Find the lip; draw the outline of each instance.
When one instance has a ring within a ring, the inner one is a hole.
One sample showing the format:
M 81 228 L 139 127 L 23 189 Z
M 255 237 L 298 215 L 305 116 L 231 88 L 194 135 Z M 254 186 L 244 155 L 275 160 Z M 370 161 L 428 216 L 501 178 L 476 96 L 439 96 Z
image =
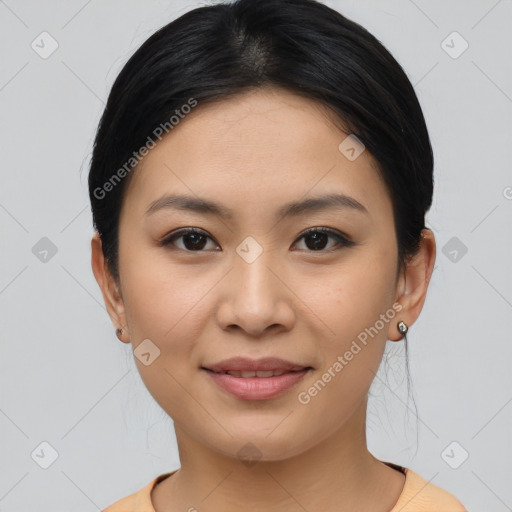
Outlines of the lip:
M 202 368 L 216 372 L 237 371 L 285 371 L 285 372 L 302 370 L 311 367 L 274 357 L 269 357 L 258 359 L 252 359 L 244 357 L 234 357 L 211 365 L 204 365 Z
M 267 400 L 281 395 L 299 383 L 312 368 L 310 367 L 277 358 L 267 358 L 256 360 L 238 357 L 226 360 L 216 364 L 201 368 L 220 388 L 238 398 L 245 400 Z M 266 377 L 244 377 L 231 375 L 223 372 L 230 371 L 271 371 L 286 372 L 278 376 Z

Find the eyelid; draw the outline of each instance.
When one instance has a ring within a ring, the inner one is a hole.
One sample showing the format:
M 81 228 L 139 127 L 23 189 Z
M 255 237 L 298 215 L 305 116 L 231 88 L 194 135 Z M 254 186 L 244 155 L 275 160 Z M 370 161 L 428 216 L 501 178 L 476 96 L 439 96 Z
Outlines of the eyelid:
M 299 235 L 294 244 L 305 236 L 311 233 L 319 232 L 329 236 L 338 240 L 338 244 L 341 244 L 342 247 L 350 247 L 356 245 L 355 241 L 352 241 L 350 237 L 337 229 L 320 226 L 306 229 Z M 316 253 L 326 253 L 333 252 L 339 249 L 339 247 L 329 249 L 325 250 L 320 250 L 316 251 L 310 250 L 307 252 Z
M 213 240 L 215 240 L 207 232 L 199 228 L 190 227 L 186 228 L 180 228 L 172 232 L 167 235 L 160 241 L 158 243 L 159 246 L 164 246 L 172 245 L 172 241 L 186 235 L 191 234 L 197 234 L 202 235 Z M 204 251 L 184 251 L 187 252 L 206 252 Z
M 351 247 L 357 244 L 346 234 L 336 229 L 322 226 L 308 228 L 300 233 L 294 242 L 293 245 L 306 236 L 311 233 L 322 233 L 330 237 L 335 238 L 338 242 L 338 246 L 330 249 L 321 249 L 317 251 L 311 250 L 306 250 L 306 252 L 313 253 L 329 253 L 334 252 L 344 247 Z M 212 240 L 217 243 L 214 238 L 210 236 L 207 232 L 199 228 L 190 227 L 186 228 L 180 228 L 172 232 L 159 241 L 159 246 L 168 246 L 172 245 L 173 240 L 178 239 L 183 236 L 190 234 L 200 234 Z M 202 250 L 194 251 L 190 250 L 183 251 L 191 253 L 196 252 L 209 252 Z

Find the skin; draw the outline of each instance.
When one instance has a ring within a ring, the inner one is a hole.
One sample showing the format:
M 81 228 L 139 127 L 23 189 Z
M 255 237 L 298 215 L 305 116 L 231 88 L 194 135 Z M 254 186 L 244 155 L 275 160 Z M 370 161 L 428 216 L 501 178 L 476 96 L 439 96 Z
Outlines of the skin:
M 148 367 L 134 358 L 147 389 L 174 421 L 181 464 L 179 471 L 156 486 L 151 496 L 156 512 L 184 510 L 230 511 L 294 511 L 301 510 L 390 512 L 404 487 L 404 475 L 375 458 L 367 449 L 365 429 L 368 391 L 381 361 L 386 341 L 402 339 L 396 325 L 402 319 L 410 328 L 422 310 L 435 259 L 435 241 L 431 230 L 424 230 L 420 250 L 401 273 L 397 272 L 397 244 L 390 196 L 377 171 L 376 162 L 367 150 L 351 162 L 337 148 L 346 135 L 321 106 L 312 101 L 278 89 L 258 89 L 221 102 L 197 107 L 142 159 L 129 184 L 120 217 L 119 248 L 120 283 L 109 274 L 97 233 L 92 238 L 92 267 L 114 326 L 123 328 L 122 340 L 134 348 L 148 338 L 160 349 L 160 354 Z M 254 358 L 276 356 L 313 367 L 298 385 L 277 398 L 260 401 L 247 401 L 231 396 L 218 387 L 201 367 L 239 354 Z M 365 329 L 373 325 L 394 304 L 402 308 L 306 406 L 298 401 L 298 393 L 309 389 Z M 297 218 L 274 219 L 280 205 L 329 192 L 345 193 L 365 205 L 368 215 L 348 208 L 309 213 Z M 235 211 L 232 221 L 194 212 L 163 209 L 149 216 L 143 214 L 151 202 L 167 193 L 181 193 L 214 200 Z M 344 247 L 331 237 L 321 239 L 318 251 L 311 236 L 301 237 L 304 229 L 326 226 L 350 237 L 357 245 Z M 174 230 L 191 226 L 207 232 L 200 249 L 194 251 L 194 238 L 182 237 L 166 248 L 157 244 Z M 252 236 L 263 249 L 261 256 L 248 264 L 235 250 L 247 236 Z M 256 464 L 248 466 L 236 454 L 248 441 L 256 446 L 262 456 Z

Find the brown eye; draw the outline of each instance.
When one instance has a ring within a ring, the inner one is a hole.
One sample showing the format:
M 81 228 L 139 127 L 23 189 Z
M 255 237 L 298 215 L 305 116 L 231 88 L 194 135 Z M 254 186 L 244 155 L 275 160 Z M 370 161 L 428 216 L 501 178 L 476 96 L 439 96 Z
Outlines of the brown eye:
M 159 246 L 168 246 L 175 245 L 175 241 L 179 239 L 183 239 L 182 247 L 177 247 L 175 248 L 191 252 L 197 251 L 202 252 L 207 244 L 206 241 L 210 237 L 200 230 L 193 228 L 185 228 L 187 229 L 182 229 L 177 232 L 173 233 L 160 242 Z
M 326 228 L 311 228 L 303 233 L 298 240 L 304 239 L 306 244 L 306 250 L 317 252 L 330 252 L 345 247 L 355 246 L 355 242 L 351 241 L 340 233 L 334 230 Z M 172 233 L 159 243 L 160 246 L 166 246 L 189 252 L 204 252 L 206 246 L 208 245 L 207 240 L 212 238 L 203 231 L 195 228 L 184 228 Z M 336 243 L 334 247 L 326 248 L 329 243 L 329 239 L 334 239 Z M 181 247 L 176 245 L 176 241 L 182 239 Z M 213 244 L 213 250 L 217 250 L 218 245 Z
M 325 248 L 328 243 L 329 238 L 335 239 L 338 245 L 342 247 L 348 247 L 356 244 L 348 239 L 336 231 L 326 228 L 311 228 L 303 233 L 298 240 L 304 238 L 308 250 L 329 252 L 332 250 L 336 250 L 336 247 L 325 250 Z

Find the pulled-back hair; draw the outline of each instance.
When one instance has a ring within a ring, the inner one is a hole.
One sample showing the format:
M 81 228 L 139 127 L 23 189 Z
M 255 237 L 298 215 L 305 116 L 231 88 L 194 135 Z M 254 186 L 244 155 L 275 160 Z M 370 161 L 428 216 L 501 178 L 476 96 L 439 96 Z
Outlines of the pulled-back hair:
M 414 255 L 419 247 L 426 214 L 432 202 L 433 184 L 433 155 L 424 117 L 414 90 L 403 69 L 379 41 L 364 28 L 316 0 L 237 0 L 231 3 L 220 3 L 191 10 L 154 33 L 130 58 L 115 80 L 96 134 L 89 176 L 89 190 L 94 226 L 100 235 L 104 254 L 111 274 L 119 281 L 118 256 L 118 233 L 123 194 L 137 166 L 135 154 L 162 125 L 168 129 L 170 119 L 194 101 L 198 108 L 207 103 L 224 100 L 251 89 L 270 86 L 282 88 L 325 105 L 346 131 L 357 136 L 376 160 L 392 201 L 398 248 L 397 268 L 402 269 L 408 257 Z

